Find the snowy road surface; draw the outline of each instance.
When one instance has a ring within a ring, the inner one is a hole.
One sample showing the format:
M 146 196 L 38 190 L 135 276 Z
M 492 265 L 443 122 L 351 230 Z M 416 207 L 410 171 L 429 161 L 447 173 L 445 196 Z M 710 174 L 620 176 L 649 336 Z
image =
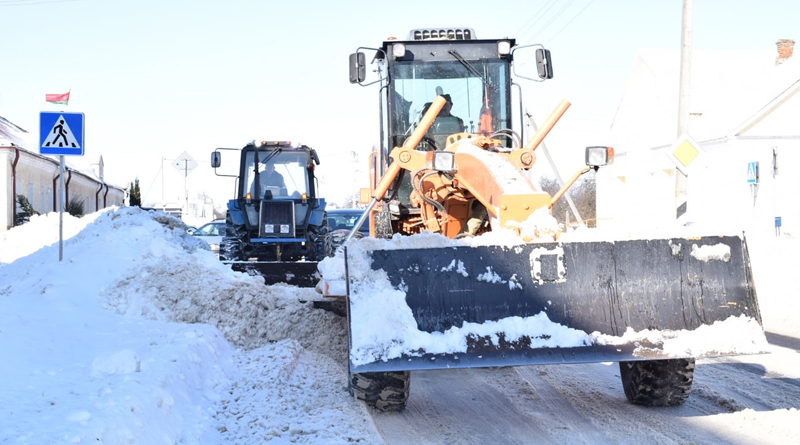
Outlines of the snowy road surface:
M 800 440 L 800 427 L 796 408 L 800 398 L 800 341 L 794 340 L 790 348 L 774 347 L 773 354 L 698 361 L 692 395 L 683 406 L 671 408 L 651 408 L 632 405 L 626 401 L 619 379 L 617 363 L 599 363 L 580 365 L 555 365 L 502 368 L 412 372 L 411 395 L 406 411 L 398 414 L 373 413 L 373 419 L 386 444 L 421 444 L 552 443 L 556 444 L 639 443 L 684 444 L 688 443 L 785 444 Z

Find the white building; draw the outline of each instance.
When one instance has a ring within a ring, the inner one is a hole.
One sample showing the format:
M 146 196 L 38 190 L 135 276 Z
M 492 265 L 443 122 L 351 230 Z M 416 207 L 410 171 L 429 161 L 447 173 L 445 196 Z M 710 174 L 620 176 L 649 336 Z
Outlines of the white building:
M 691 73 L 689 135 L 699 146 L 700 153 L 688 164 L 687 209 L 685 223 L 732 227 L 740 229 L 775 232 L 776 218 L 780 218 L 782 233 L 800 234 L 800 202 L 793 197 L 800 196 L 800 174 L 793 168 L 800 165 L 800 61 L 792 56 L 794 41 L 778 41 L 779 54 L 774 50 L 732 51 L 693 51 Z M 647 49 L 638 53 L 611 129 L 617 155 L 615 164 L 598 172 L 597 226 L 676 225 L 676 164 L 670 156 L 677 141 L 680 58 L 679 50 L 659 50 Z M 758 163 L 757 188 L 752 187 L 752 167 Z
M 32 149 L 32 136 L 26 131 L 0 116 L 0 232 L 13 228 L 17 208 L 16 195 L 24 195 L 37 212 L 46 213 L 58 210 L 58 197 L 55 191 L 59 188 L 59 161 L 53 157 L 40 155 L 37 150 Z M 73 199 L 83 203 L 85 213 L 91 213 L 108 206 L 121 206 L 125 204 L 125 192 L 123 188 L 104 182 L 102 156 L 98 160 L 96 172 L 77 169 L 69 165 L 68 156 L 64 173 L 65 194 L 64 199 L 65 205 Z

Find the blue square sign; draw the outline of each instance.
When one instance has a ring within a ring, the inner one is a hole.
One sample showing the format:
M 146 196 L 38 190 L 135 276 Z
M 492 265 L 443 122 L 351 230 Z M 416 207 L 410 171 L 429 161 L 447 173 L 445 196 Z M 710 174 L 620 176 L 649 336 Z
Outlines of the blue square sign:
M 82 156 L 84 153 L 84 114 L 76 112 L 40 112 L 40 154 L 47 155 L 73 155 Z

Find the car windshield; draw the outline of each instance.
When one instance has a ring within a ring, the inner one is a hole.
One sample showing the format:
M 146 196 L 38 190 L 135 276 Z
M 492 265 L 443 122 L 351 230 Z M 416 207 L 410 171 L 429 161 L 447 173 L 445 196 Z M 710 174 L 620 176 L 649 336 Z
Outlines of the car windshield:
M 221 236 L 224 229 L 224 225 L 217 223 L 210 223 L 201 227 L 192 234 L 200 236 Z
M 339 230 L 341 229 L 352 230 L 356 223 L 363 213 L 363 210 L 332 210 L 328 212 L 328 222 L 329 230 Z M 366 234 L 369 234 L 369 225 L 367 221 L 360 227 L 360 231 Z

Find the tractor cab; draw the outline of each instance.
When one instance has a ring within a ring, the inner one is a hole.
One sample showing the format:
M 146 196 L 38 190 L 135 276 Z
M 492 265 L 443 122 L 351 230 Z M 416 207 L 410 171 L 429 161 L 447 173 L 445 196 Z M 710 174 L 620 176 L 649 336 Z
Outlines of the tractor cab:
M 237 178 L 235 197 L 227 203 L 226 232 L 220 247 L 220 259 L 229 262 L 249 262 L 246 267 L 251 270 L 257 263 L 272 262 L 314 262 L 324 257 L 324 237 L 327 232 L 327 223 L 325 215 L 325 200 L 318 195 L 318 185 L 313 171 L 320 162 L 316 151 L 308 146 L 284 142 L 253 141 L 240 149 L 229 149 L 219 148 L 212 153 L 211 164 L 215 170 L 221 166 L 222 150 L 234 150 L 240 152 L 239 171 L 237 175 L 223 175 Z M 268 281 L 265 264 L 259 271 Z M 283 274 L 274 278 L 283 280 Z M 280 268 L 272 267 L 273 271 Z

